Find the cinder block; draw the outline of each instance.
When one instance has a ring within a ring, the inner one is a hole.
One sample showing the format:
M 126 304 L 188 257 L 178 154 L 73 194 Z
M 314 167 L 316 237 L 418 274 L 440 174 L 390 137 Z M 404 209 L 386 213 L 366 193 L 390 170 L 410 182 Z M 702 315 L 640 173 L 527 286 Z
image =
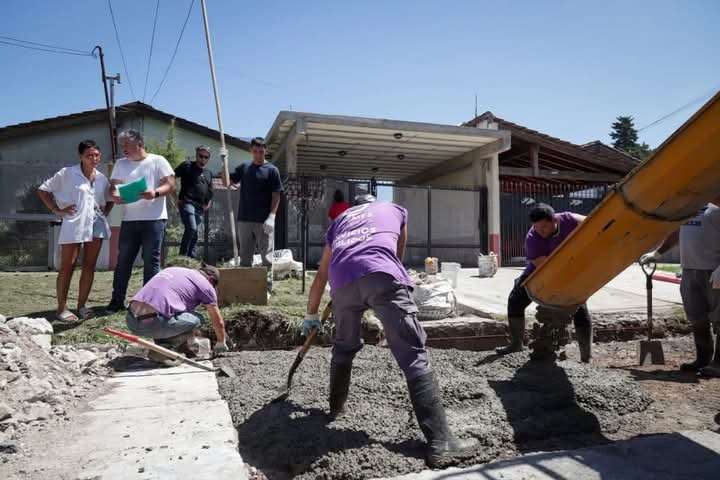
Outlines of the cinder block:
M 245 303 L 257 305 L 267 305 L 267 271 L 265 267 L 258 267 L 246 268 L 238 267 L 236 268 L 220 268 L 220 281 L 218 287 L 218 299 L 221 306 L 225 306 L 235 303 Z

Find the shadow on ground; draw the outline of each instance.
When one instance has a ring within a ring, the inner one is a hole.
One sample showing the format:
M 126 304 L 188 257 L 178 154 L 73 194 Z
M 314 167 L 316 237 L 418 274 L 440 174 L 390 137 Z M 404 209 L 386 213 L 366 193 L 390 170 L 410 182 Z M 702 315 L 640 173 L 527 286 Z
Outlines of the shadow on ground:
M 540 441 L 544 450 L 557 450 L 589 445 L 603 444 L 611 441 L 602 434 L 601 425 L 596 415 L 578 404 L 575 388 L 569 379 L 565 369 L 553 362 L 527 361 L 516 370 L 511 380 L 487 381 L 496 394 L 502 404 L 513 432 L 513 440 L 519 452 L 535 451 Z
M 241 439 L 239 451 L 245 460 L 263 471 L 270 480 L 287 478 L 313 470 L 318 474 L 330 461 L 314 463 L 321 459 L 332 458 L 333 454 L 367 447 L 372 444 L 409 458 L 423 459 L 423 444 L 418 441 L 408 440 L 395 443 L 374 439 L 363 430 L 353 430 L 337 426 L 322 409 L 315 408 L 305 408 L 292 401 L 270 403 L 256 411 L 236 428 Z M 351 471 L 356 468 L 355 464 L 348 462 L 347 468 Z M 336 473 L 339 465 L 333 465 L 333 469 Z

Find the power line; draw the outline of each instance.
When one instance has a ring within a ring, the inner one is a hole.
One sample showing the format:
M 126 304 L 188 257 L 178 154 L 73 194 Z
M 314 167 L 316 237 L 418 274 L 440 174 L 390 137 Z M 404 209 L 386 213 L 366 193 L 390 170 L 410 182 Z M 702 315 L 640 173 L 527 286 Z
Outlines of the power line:
M 170 70 L 172 66 L 180 45 L 182 38 L 190 17 L 195 1 L 196 0 L 191 0 L 184 23 L 180 31 L 179 36 L 176 43 L 174 51 L 172 55 L 169 63 L 163 74 L 162 79 L 157 89 L 151 98 L 150 103 L 151 105 L 162 88 Z
M 673 116 L 681 111 L 686 109 L 699 102 L 705 99 L 719 90 L 715 88 L 702 95 L 695 98 L 689 102 L 667 114 L 654 121 L 647 125 L 637 130 L 641 132 L 658 124 Z
M 158 19 L 159 8 L 160 0 L 157 0 L 155 10 L 153 27 L 152 31 L 150 47 L 148 59 L 147 66 L 143 96 L 143 102 L 145 102 L 150 70 L 155 37 L 156 28 Z
M 0 35 L 0 39 L 13 42 L 47 48 L 47 49 L 67 51 L 65 52 L 70 53 L 74 53 L 78 55 L 90 55 L 90 52 L 83 50 L 73 49 L 54 45 L 35 42 L 20 39 L 12 37 L 4 36 Z
M 54 47 L 50 48 L 40 47 L 22 43 L 17 43 L 18 41 L 13 42 L 2 40 L 0 40 L 0 44 L 28 49 L 32 50 L 41 51 L 52 53 L 69 55 L 82 56 L 87 56 L 92 57 L 93 55 L 91 52 L 73 51 L 66 50 L 61 47 L 57 48 Z M 6 37 L 0 37 L 1 39 Z M 35 43 L 33 42 L 27 42 L 30 43 Z
M 115 18 L 111 3 L 111 0 L 108 0 L 108 5 L 110 14 L 114 28 L 117 43 L 120 53 L 123 65 L 126 78 L 127 78 L 130 89 L 131 94 L 133 99 L 136 98 L 131 78 L 129 74 L 125 57 L 122 47 L 120 39 L 118 27 Z

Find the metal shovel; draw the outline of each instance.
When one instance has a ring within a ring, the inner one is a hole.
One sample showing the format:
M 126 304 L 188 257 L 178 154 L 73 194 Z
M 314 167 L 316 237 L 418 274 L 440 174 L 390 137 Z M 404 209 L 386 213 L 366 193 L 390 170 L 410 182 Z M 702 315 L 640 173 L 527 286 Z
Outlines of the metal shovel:
M 289 371 L 286 384 L 282 389 L 282 393 L 281 393 L 270 402 L 275 403 L 283 401 L 287 399 L 291 389 L 293 376 L 305 356 L 305 355 L 312 345 L 318 332 L 318 328 L 313 328 L 309 333 L 303 345 L 300 349 Z M 321 323 L 325 323 L 328 319 L 330 315 L 332 302 L 329 302 L 326 306 L 321 317 Z
M 648 357 L 651 364 L 656 365 L 665 365 L 664 355 L 661 341 L 657 340 L 653 340 L 653 323 L 652 300 L 652 277 L 657 267 L 656 262 L 651 262 L 646 264 L 641 264 L 641 267 L 646 277 L 647 307 L 647 317 L 648 339 L 639 341 L 639 365 L 643 365 L 647 363 Z

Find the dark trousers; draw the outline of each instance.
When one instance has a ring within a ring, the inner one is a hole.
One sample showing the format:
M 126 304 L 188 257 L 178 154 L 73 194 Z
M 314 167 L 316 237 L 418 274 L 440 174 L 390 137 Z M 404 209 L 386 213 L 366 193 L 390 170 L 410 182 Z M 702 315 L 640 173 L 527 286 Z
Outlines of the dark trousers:
M 526 309 L 532 302 L 526 290 L 522 285 L 528 276 L 524 273 L 516 279 L 514 287 L 511 291 L 508 300 L 508 318 L 519 317 L 524 317 Z M 591 318 L 586 304 L 582 304 L 573 316 L 573 322 L 575 327 L 591 327 Z
M 148 221 L 122 221 L 119 237 L 119 255 L 113 279 L 113 285 L 112 302 L 116 304 L 124 303 L 133 265 L 139 251 L 142 246 L 144 269 L 144 283 L 148 282 L 160 269 L 161 250 L 165 229 L 166 220 L 152 220 Z
M 391 351 L 405 376 L 409 380 L 429 372 L 430 366 L 425 344 L 427 336 L 417 319 L 417 309 L 408 286 L 400 284 L 390 275 L 383 273 L 371 273 L 332 293 L 332 306 L 336 329 L 333 340 L 332 361 L 337 364 L 344 365 L 352 362 L 355 355 L 363 346 L 361 331 L 362 314 L 368 309 L 372 309 L 381 322 Z
M 203 220 L 203 209 L 189 202 L 184 202 L 180 210 L 181 219 L 184 226 L 184 230 L 178 254 L 194 258 L 195 254 L 194 250 L 198 239 L 198 229 Z

